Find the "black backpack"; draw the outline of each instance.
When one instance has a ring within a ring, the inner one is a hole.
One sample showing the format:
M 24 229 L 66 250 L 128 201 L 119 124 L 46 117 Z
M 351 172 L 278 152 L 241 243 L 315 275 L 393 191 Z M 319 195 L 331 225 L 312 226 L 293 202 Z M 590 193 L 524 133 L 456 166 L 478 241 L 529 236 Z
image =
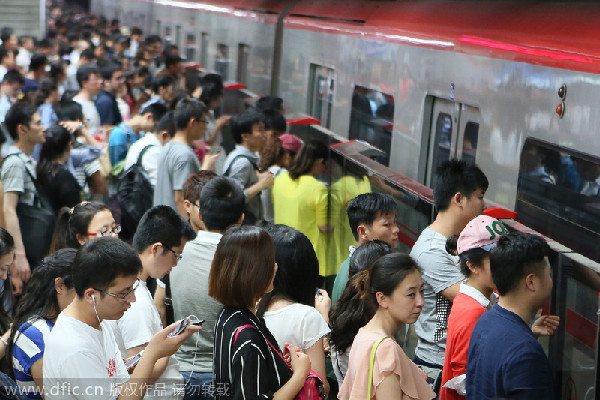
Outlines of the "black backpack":
M 121 230 L 120 237 L 124 240 L 131 240 L 137 228 L 139 222 L 144 213 L 152 207 L 154 190 L 141 164 L 142 157 L 148 149 L 155 145 L 147 145 L 141 151 L 135 164 L 123 172 L 118 178 L 116 198 L 119 204 L 121 211 Z

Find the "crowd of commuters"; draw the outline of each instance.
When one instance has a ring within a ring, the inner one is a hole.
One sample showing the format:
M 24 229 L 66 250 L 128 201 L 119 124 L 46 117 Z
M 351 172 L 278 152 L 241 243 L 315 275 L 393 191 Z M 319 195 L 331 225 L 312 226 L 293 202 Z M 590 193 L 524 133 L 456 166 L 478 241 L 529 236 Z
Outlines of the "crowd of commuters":
M 329 184 L 321 178 L 333 161 L 325 143 L 288 134 L 282 98 L 264 96 L 253 107 L 235 116 L 220 115 L 224 86 L 220 75 L 183 68 L 177 47 L 135 27 L 130 30 L 96 16 L 64 15 L 54 9 L 47 38 L 16 37 L 9 27 L 0 31 L 0 115 L 2 147 L 0 214 L 0 365 L 3 385 L 11 382 L 29 399 L 147 398 L 196 399 L 321 398 L 357 399 L 384 398 L 420 399 L 553 398 L 552 370 L 536 336 L 553 334 L 560 321 L 554 316 L 533 317 L 548 299 L 552 288 L 547 243 L 539 236 L 509 232 L 500 221 L 482 215 L 488 180 L 478 166 L 452 160 L 439 165 L 433 190 L 437 217 L 421 234 L 409 254 L 398 252 L 397 202 L 391 195 L 371 191 L 370 178 L 357 171 Z M 401 347 L 402 330 L 412 323 L 419 338 L 414 359 Z M 236 147 L 226 154 L 223 136 L 230 133 Z M 128 191 L 136 194 L 131 203 L 122 199 Z

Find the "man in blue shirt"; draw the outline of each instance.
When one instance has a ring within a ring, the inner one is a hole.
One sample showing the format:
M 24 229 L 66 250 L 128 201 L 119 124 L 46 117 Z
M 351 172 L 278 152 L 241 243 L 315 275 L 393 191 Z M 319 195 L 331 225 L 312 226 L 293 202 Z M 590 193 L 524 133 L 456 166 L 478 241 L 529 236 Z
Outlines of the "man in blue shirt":
M 96 108 L 100 117 L 101 126 L 112 127 L 122 122 L 122 117 L 117 103 L 116 96 L 124 85 L 125 81 L 120 66 L 113 64 L 104 67 L 100 70 L 103 81 L 103 90 L 100 91 L 94 100 Z
M 541 316 L 530 329 L 528 324 L 532 317 L 545 303 L 550 295 L 553 286 L 548 259 L 550 249 L 544 239 L 536 235 L 514 232 L 500 238 L 496 248 L 490 252 L 490 268 L 492 277 L 500 296 L 498 303 L 481 317 L 473 330 L 469 346 L 466 383 L 467 399 L 493 399 L 500 398 L 540 400 L 554 398 L 553 374 L 550 364 L 541 346 L 537 341 L 536 336 L 553 334 L 558 325 L 559 321 L 557 316 Z

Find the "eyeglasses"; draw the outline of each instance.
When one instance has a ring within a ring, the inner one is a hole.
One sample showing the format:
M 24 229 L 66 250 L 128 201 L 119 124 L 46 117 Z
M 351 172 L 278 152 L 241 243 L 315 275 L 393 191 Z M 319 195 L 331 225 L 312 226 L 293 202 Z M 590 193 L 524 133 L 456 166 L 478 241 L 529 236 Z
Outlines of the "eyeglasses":
M 102 293 L 118 299 L 123 302 L 127 301 L 127 300 L 134 292 L 137 288 L 141 282 L 137 279 L 132 288 L 132 289 L 125 294 L 116 294 L 109 292 L 108 291 L 94 288 L 94 290 L 96 290 Z
M 116 225 L 110 228 L 105 228 L 99 232 L 95 233 L 92 233 L 88 232 L 87 234 L 90 236 L 100 236 L 104 237 L 110 233 L 119 234 L 121 231 L 121 227 L 120 225 Z
M 191 202 L 192 204 L 196 206 L 196 207 L 200 209 L 200 207 L 199 203 L 195 202 Z
M 177 261 L 180 261 L 182 258 L 182 254 L 180 253 L 175 252 L 175 251 L 166 245 L 164 244 L 162 244 L 163 247 L 173 253 L 176 257 Z

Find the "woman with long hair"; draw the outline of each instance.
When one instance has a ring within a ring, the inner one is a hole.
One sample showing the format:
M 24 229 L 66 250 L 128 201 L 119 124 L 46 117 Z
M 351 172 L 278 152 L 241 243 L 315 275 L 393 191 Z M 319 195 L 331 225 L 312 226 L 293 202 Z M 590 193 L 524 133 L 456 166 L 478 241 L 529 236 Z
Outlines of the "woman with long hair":
M 328 276 L 335 275 L 339 265 L 334 251 L 328 251 L 332 230 L 329 218 L 328 206 L 329 200 L 327 187 L 316 178 L 326 171 L 326 162 L 328 158 L 328 148 L 322 141 L 310 140 L 303 145 L 289 170 L 278 175 L 274 182 L 272 190 L 272 195 L 274 206 L 274 222 L 292 227 L 304 233 L 312 243 L 319 262 L 319 272 L 321 276 Z
M 58 117 L 54 108 L 59 99 L 58 85 L 56 81 L 49 78 L 40 80 L 39 88 L 31 95 L 31 101 L 34 106 L 38 108 L 38 112 L 40 116 L 45 129 L 49 129 L 53 125 L 58 122 Z
M 208 294 L 224 306 L 219 315 L 215 327 L 213 362 L 214 387 L 226 387 L 228 391 L 215 391 L 215 400 L 250 398 L 266 398 L 293 399 L 303 387 L 310 370 L 310 361 L 307 355 L 295 346 L 289 345 L 283 355 L 275 339 L 265 324 L 255 313 L 255 305 L 264 294 L 273 290 L 273 282 L 277 267 L 272 239 L 263 229 L 253 226 L 232 227 L 225 232 L 218 245 L 213 260 L 209 276 Z
M 41 188 L 50 202 L 56 215 L 62 207 L 72 207 L 81 202 L 81 189 L 72 173 L 67 169 L 66 164 L 70 157 L 72 136 L 66 128 L 60 125 L 55 125 L 46 131 L 46 139 L 41 148 L 40 157 L 37 166 L 37 177 Z
M 409 399 L 432 400 L 436 395 L 428 384 L 426 374 L 411 361 L 393 337 L 402 323 L 413 324 L 418 318 L 424 303 L 423 284 L 420 272 L 415 262 L 407 254 L 393 253 L 379 258 L 370 268 L 359 273 L 357 277 L 357 288 L 363 300 L 376 308 L 375 314 L 367 324 L 359 330 L 353 342 L 350 352 L 348 370 L 338 395 L 339 400 L 356 399 L 369 399 L 373 397 L 383 399 Z
M 0 359 L 7 353 L 8 341 L 11 334 L 11 324 L 12 320 L 8 312 L 13 303 L 12 288 L 10 277 L 10 269 L 13 267 L 15 259 L 15 246 L 13 238 L 7 230 L 0 227 L 0 283 L 1 287 L 0 300 L 0 332 L 2 336 L 0 338 Z M 5 373 L 10 374 L 11 370 L 9 365 L 2 361 L 0 364 L 0 370 Z
M 322 377 L 325 395 L 329 392 L 329 386 L 326 379 L 324 342 L 330 330 L 327 324 L 327 315 L 331 306 L 331 301 L 326 291 L 318 289 L 319 275 L 318 260 L 309 239 L 301 232 L 284 225 L 274 225 L 264 228 L 272 238 L 275 245 L 275 256 L 278 267 L 274 281 L 274 289 L 263 296 L 257 306 L 257 316 L 263 317 L 268 328 L 282 349 L 288 343 L 295 345 L 308 355 L 311 362 L 311 369 Z
M 57 221 L 52 241 L 51 253 L 63 248 L 73 248 L 78 249 L 87 242 L 95 238 L 106 236 L 110 236 L 117 237 L 121 229 L 120 225 L 117 225 L 111 211 L 105 204 L 97 202 L 91 202 L 83 201 L 72 208 L 64 207 L 60 212 Z
M 41 399 L 40 390 L 43 386 L 43 359 L 45 339 L 52 329 L 59 313 L 74 299 L 75 293 L 71 278 L 71 266 L 78 250 L 66 248 L 50 255 L 43 259 L 42 264 L 35 269 L 28 283 L 27 288 L 17 307 L 14 322 L 15 329 L 10 340 L 13 369 L 16 382 L 30 399 Z M 33 385 L 37 386 L 37 390 L 33 390 Z

